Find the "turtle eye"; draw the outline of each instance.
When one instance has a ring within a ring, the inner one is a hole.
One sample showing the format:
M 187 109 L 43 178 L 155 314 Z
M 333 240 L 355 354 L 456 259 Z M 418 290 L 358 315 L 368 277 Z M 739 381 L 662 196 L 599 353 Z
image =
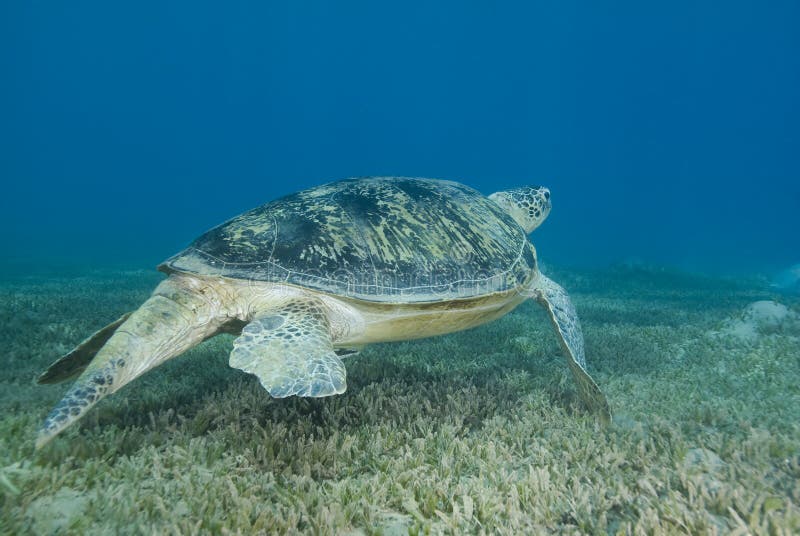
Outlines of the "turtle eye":
M 550 194 L 549 190 L 544 190 L 543 194 L 546 201 L 550 199 Z

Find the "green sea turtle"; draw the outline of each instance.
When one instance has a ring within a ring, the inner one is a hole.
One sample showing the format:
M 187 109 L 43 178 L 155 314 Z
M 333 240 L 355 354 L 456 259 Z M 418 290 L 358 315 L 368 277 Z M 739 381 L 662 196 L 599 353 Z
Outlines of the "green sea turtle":
M 341 357 L 369 343 L 420 338 L 463 330 L 501 317 L 530 297 L 542 304 L 549 314 L 585 404 L 607 422 L 612 417 L 606 399 L 586 370 L 583 339 L 576 312 L 565 291 L 538 270 L 536 252 L 526 236 L 548 216 L 551 206 L 549 189 L 541 187 L 525 187 L 484 196 L 475 190 L 455 182 L 413 178 L 384 177 L 347 179 L 291 194 L 244 213 L 203 234 L 187 248 L 157 267 L 168 276 L 140 308 L 95 333 L 71 352 L 52 364 L 39 378 L 39 383 L 54 383 L 82 373 L 43 424 L 36 443 L 41 446 L 85 414 L 97 401 L 154 367 L 221 332 L 236 333 L 229 365 L 254 374 L 273 397 L 300 396 L 321 397 L 345 392 L 347 375 Z

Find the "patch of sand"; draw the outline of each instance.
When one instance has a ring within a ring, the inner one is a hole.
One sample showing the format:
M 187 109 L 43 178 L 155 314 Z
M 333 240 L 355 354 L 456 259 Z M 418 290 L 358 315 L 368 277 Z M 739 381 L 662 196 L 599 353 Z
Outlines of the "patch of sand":
M 28 508 L 26 514 L 31 520 L 36 534 L 58 534 L 63 533 L 68 529 L 81 517 L 89 503 L 89 496 L 70 488 L 61 488 L 53 495 L 39 497 L 32 502 Z
M 800 329 L 800 315 L 780 303 L 769 300 L 755 301 L 747 306 L 739 318 L 727 320 L 721 330 L 710 334 L 718 336 L 731 336 L 747 342 L 754 342 L 759 336 L 784 331 L 791 331 Z

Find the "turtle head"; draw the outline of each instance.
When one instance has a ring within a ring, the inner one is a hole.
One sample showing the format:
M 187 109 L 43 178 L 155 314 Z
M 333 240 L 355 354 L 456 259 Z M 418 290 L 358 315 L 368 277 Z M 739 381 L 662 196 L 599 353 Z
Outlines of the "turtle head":
M 492 193 L 489 198 L 506 211 L 528 234 L 535 229 L 546 219 L 551 209 L 550 190 L 542 186 L 530 186 Z

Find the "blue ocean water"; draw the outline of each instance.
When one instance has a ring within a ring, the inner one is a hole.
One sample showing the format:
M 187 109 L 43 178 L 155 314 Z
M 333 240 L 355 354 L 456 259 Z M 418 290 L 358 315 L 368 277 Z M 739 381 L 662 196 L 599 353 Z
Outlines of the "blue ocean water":
M 696 269 L 732 272 L 784 269 L 800 261 L 800 31 L 800 5 L 796 2 L 449 2 L 114 2 L 3 2 L 0 8 L 0 245 L 6 265 L 55 267 L 69 263 L 150 268 L 185 245 L 204 230 L 240 212 L 290 191 L 349 176 L 398 174 L 460 180 L 487 193 L 523 184 L 546 184 L 553 192 L 554 212 L 533 237 L 543 258 L 556 263 L 595 267 L 627 259 Z

